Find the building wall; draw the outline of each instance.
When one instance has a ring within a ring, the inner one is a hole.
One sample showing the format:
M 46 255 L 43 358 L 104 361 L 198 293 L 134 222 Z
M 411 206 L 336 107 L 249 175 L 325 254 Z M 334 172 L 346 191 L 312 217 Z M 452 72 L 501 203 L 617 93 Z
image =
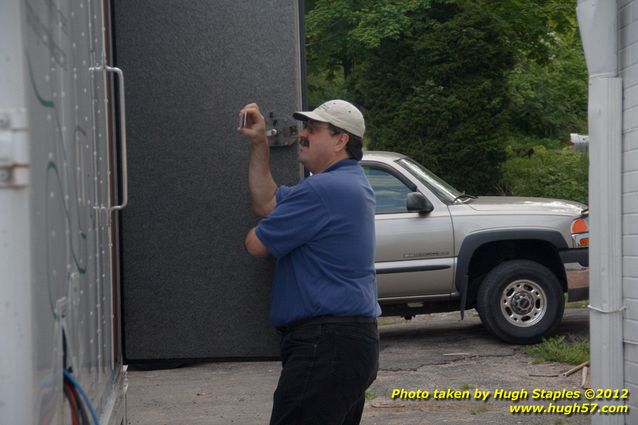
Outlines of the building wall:
M 618 0 L 619 14 L 618 18 L 619 40 L 619 69 L 623 82 L 623 136 L 622 173 L 622 229 L 623 296 L 626 309 L 624 315 L 624 375 L 625 387 L 631 392 L 630 405 L 631 412 L 625 423 L 638 423 L 638 252 L 638 0 Z

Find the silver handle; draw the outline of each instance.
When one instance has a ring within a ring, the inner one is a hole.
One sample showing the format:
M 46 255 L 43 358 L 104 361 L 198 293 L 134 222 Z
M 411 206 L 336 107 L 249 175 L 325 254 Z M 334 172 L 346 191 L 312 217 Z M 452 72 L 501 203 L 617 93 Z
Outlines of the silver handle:
M 127 164 L 126 124 L 125 113 L 125 101 L 124 78 L 122 70 L 116 67 L 105 65 L 105 71 L 115 73 L 119 79 L 119 98 L 120 106 L 119 111 L 121 143 L 121 159 L 122 167 L 121 171 L 122 179 L 122 203 L 119 205 L 109 207 L 109 212 L 125 208 L 128 202 L 128 187 Z

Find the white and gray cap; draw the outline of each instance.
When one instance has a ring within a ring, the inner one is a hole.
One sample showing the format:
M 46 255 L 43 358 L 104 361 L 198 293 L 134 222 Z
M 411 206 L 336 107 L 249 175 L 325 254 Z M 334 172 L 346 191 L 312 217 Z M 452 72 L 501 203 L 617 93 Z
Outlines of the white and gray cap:
M 365 130 L 365 123 L 363 115 L 355 106 L 348 102 L 343 100 L 331 100 L 324 103 L 312 111 L 300 111 L 293 113 L 293 117 L 298 120 L 304 121 L 311 120 L 322 122 L 329 123 L 354 135 L 363 138 Z

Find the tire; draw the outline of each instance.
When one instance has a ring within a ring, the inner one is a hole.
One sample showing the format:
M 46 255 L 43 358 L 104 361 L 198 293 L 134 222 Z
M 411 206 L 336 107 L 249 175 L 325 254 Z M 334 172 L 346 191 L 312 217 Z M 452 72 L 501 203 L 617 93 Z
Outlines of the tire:
M 500 264 L 494 268 L 487 274 L 478 290 L 477 299 L 477 308 L 483 325 L 492 333 L 500 339 L 506 342 L 516 344 L 530 344 L 538 342 L 553 332 L 560 323 L 563 315 L 565 302 L 562 289 L 558 278 L 546 267 L 536 262 L 528 260 L 512 260 Z

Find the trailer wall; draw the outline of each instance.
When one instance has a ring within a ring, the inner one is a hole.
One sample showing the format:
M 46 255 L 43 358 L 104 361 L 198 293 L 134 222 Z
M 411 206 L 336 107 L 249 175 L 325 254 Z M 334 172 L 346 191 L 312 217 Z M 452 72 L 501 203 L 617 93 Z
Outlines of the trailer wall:
M 62 397 L 63 369 L 69 370 L 86 393 L 101 424 L 122 423 L 125 419 L 124 402 L 126 389 L 119 344 L 119 307 L 117 282 L 114 278 L 114 213 L 108 209 L 117 201 L 112 156 L 116 145 L 112 78 L 106 70 L 108 62 L 108 4 L 97 0 L 72 1 L 28 0 L 8 0 L 0 3 L 2 58 L 0 62 L 0 114 L 6 116 L 8 133 L 4 133 L 5 168 L 10 176 L 7 184 L 0 186 L 0 230 L 2 235 L 0 269 L 2 280 L 2 325 L 3 339 L 0 375 L 0 424 L 54 424 L 71 423 L 70 410 Z

